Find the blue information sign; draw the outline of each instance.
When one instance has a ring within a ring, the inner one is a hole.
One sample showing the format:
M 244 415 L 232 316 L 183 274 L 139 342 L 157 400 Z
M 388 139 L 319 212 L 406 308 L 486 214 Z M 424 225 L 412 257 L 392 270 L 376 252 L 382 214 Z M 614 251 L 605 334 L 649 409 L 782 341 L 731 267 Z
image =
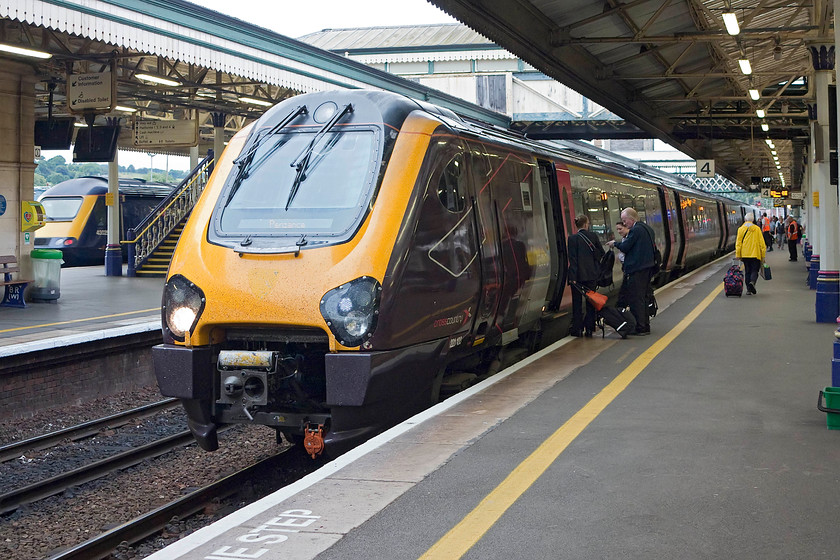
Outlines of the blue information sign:
M 5 197 L 2 195 L 0 195 L 0 217 L 4 214 L 6 210 L 7 204 Z

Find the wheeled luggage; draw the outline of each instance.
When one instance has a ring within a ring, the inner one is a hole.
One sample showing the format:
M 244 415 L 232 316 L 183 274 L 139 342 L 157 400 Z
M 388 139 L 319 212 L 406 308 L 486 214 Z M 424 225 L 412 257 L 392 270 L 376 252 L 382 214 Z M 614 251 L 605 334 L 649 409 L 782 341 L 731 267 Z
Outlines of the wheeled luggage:
M 734 296 L 741 297 L 743 293 L 744 276 L 739 265 L 732 265 L 725 274 L 724 281 L 724 288 L 726 297 Z
M 622 310 L 612 307 L 605 306 L 599 312 L 599 316 L 603 321 L 603 323 L 611 327 L 624 339 L 627 335 L 635 330 L 636 326 L 636 321 L 629 309 Z M 605 328 L 602 326 L 602 330 Z

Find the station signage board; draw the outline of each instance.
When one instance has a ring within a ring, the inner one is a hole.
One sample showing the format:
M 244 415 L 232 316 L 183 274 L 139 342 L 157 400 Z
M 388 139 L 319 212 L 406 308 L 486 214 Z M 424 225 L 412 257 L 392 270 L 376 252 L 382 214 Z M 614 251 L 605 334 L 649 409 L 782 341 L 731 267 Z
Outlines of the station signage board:
M 198 145 L 198 121 L 194 119 L 188 120 L 166 120 L 144 119 L 139 118 L 134 120 L 133 133 L 133 146 L 140 148 L 171 147 L 191 147 Z
M 116 97 L 116 84 L 111 71 L 106 72 L 79 74 L 71 74 L 67 76 L 67 101 L 69 111 L 74 114 L 81 114 L 93 112 L 109 112 L 114 109 Z
M 699 178 L 715 178 L 715 164 L 714 160 L 702 160 L 698 159 L 696 162 L 696 176 Z

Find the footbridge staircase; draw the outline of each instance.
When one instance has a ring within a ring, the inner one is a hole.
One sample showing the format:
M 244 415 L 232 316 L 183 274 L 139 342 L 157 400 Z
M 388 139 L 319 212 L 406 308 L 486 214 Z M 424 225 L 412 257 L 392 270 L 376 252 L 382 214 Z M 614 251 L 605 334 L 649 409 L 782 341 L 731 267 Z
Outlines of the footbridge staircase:
M 128 263 L 127 276 L 165 277 L 176 245 L 185 223 L 206 185 L 213 168 L 213 157 L 212 152 L 195 167 L 193 171 L 136 227 L 127 231 L 126 240 L 121 243 L 127 248 Z

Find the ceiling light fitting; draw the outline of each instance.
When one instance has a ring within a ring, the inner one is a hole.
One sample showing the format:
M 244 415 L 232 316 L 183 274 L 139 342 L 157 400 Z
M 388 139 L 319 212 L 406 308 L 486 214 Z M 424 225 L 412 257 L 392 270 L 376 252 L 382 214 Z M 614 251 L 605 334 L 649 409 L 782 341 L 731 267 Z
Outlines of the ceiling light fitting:
M 749 89 L 749 95 L 752 100 L 757 101 L 760 99 L 760 92 L 756 89 L 753 88 Z
M 245 103 L 263 106 L 273 106 L 275 103 L 262 99 L 258 98 L 246 97 L 239 97 L 238 100 L 243 103 Z
M 762 123 L 761 125 L 761 129 L 765 132 L 769 131 L 769 125 L 765 124 L 767 123 Z
M 737 18 L 736 14 L 733 12 L 727 12 L 722 15 L 724 23 L 726 29 L 729 34 L 734 36 L 740 34 L 740 29 Z
M 23 56 L 44 59 L 48 59 L 52 57 L 52 54 L 41 51 L 0 43 L 0 51 Z
M 764 118 L 766 113 L 765 114 L 765 110 L 761 109 L 757 109 L 756 112 L 757 117 L 762 118 Z
M 158 84 L 163 85 L 175 87 L 176 86 L 180 86 L 181 82 L 173 79 L 154 75 L 151 74 L 139 73 L 134 76 L 141 80 Z
M 739 59 L 738 62 L 741 70 L 744 75 L 749 75 L 753 72 L 752 71 L 750 63 L 748 59 Z

